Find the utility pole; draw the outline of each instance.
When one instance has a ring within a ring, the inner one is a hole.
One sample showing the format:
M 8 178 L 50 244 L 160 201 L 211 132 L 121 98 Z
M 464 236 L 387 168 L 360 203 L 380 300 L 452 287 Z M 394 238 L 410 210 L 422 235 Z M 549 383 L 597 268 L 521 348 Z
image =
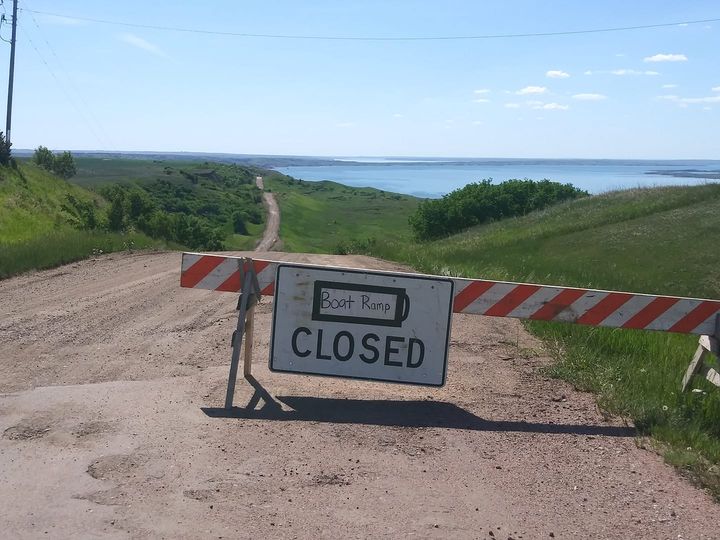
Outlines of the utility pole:
M 16 38 L 17 18 L 18 0 L 13 0 L 12 30 L 11 41 L 10 61 L 9 68 L 9 76 L 7 102 L 7 110 L 6 123 L 5 140 L 9 145 L 11 136 L 11 127 L 12 105 L 14 74 L 15 52 Z

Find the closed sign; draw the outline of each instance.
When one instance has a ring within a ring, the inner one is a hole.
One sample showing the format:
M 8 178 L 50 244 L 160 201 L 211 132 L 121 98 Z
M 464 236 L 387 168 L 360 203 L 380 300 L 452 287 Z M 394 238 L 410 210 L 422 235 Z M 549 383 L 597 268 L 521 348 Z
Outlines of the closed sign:
M 344 377 L 441 387 L 445 382 L 453 292 L 453 280 L 369 271 L 317 268 L 290 264 L 278 266 L 273 317 L 270 367 L 272 371 Z

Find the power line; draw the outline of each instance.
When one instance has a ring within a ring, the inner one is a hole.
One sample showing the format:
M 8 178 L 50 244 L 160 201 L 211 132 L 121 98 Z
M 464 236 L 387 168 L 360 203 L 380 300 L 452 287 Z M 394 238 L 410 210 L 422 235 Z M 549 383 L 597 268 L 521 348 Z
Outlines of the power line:
M 249 38 L 301 40 L 350 41 L 444 41 L 498 39 L 559 36 L 627 31 L 661 28 L 682 25 L 700 24 L 714 22 L 720 22 L 720 18 L 713 18 L 698 20 L 691 20 L 654 24 L 605 28 L 550 32 L 470 35 L 460 36 L 409 36 L 401 37 L 386 36 L 382 37 L 362 36 L 331 36 L 276 34 L 267 34 L 221 31 L 134 23 L 86 17 L 81 17 L 24 8 L 23 11 L 50 16 L 76 19 L 80 21 L 119 26 L 167 31 Z
M 82 107 L 84 108 L 90 121 L 89 124 L 95 124 L 91 127 L 97 128 L 98 132 L 106 142 L 105 146 L 109 147 L 107 144 L 110 140 L 102 126 L 93 113 L 92 109 L 88 105 L 82 94 L 72 80 L 55 50 L 41 33 L 40 35 L 41 29 L 35 17 L 31 13 L 31 18 L 37 29 L 39 34 L 54 57 L 61 72 L 62 72 L 66 79 L 70 88 L 74 93 Z
M 37 54 L 39 58 L 44 65 L 63 93 L 68 101 L 76 111 L 83 119 L 89 128 L 90 131 L 101 146 L 107 147 L 92 125 L 82 111 L 77 105 L 68 92 L 55 73 L 47 62 L 42 54 L 32 40 L 29 34 L 22 24 L 18 24 L 18 26 L 24 34 L 32 48 Z

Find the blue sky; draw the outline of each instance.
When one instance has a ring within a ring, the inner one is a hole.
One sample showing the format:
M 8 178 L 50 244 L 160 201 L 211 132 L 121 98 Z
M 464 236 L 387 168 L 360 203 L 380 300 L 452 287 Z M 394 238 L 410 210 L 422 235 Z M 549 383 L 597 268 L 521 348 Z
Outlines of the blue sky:
M 720 158 L 720 21 L 631 31 L 556 36 L 466 40 L 400 41 L 342 41 L 253 38 L 113 25 L 81 20 L 87 18 L 146 25 L 240 33 L 355 37 L 464 36 L 552 32 L 655 24 L 720 17 L 718 1 L 432 1 L 230 1 L 184 2 L 127 0 L 123 2 L 20 0 L 19 22 L 12 136 L 14 148 L 34 148 L 41 144 L 55 149 L 148 150 L 346 156 L 425 156 L 591 158 Z M 0 73 L 6 75 L 10 45 L 1 44 Z M 61 14 L 60 18 L 27 10 Z M 4 10 L 10 11 L 11 0 L 4 0 Z M 1 35 L 10 38 L 7 23 Z

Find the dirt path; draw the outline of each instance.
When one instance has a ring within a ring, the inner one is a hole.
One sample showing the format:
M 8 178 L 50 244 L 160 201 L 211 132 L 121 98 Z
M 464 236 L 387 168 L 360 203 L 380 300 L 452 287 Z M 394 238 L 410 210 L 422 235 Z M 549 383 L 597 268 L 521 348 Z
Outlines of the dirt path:
M 108 256 L 0 282 L 0 510 L 0 528 L 5 538 L 258 538 L 524 538 L 717 538 L 716 506 L 707 495 L 688 484 L 654 454 L 638 448 L 632 429 L 599 413 L 592 398 L 538 373 L 547 360 L 538 354 L 538 345 L 515 320 L 462 316 L 454 317 L 448 383 L 442 390 L 269 373 L 267 365 L 271 302 L 264 300 L 257 311 L 254 372 L 261 387 L 278 397 L 280 407 L 259 402 L 256 409 L 240 408 L 234 418 L 220 416 L 230 356 L 229 339 L 235 324 L 235 295 L 178 288 L 180 257 L 177 253 Z M 270 254 L 272 258 L 393 270 L 397 266 L 370 258 Z M 251 384 L 238 382 L 236 405 L 257 404 Z
M 263 190 L 263 203 L 266 209 L 266 226 L 261 240 L 256 247 L 256 251 L 270 251 L 279 239 L 280 211 L 273 194 L 264 191 L 264 183 L 262 177 L 256 177 L 256 184 L 259 189 Z

